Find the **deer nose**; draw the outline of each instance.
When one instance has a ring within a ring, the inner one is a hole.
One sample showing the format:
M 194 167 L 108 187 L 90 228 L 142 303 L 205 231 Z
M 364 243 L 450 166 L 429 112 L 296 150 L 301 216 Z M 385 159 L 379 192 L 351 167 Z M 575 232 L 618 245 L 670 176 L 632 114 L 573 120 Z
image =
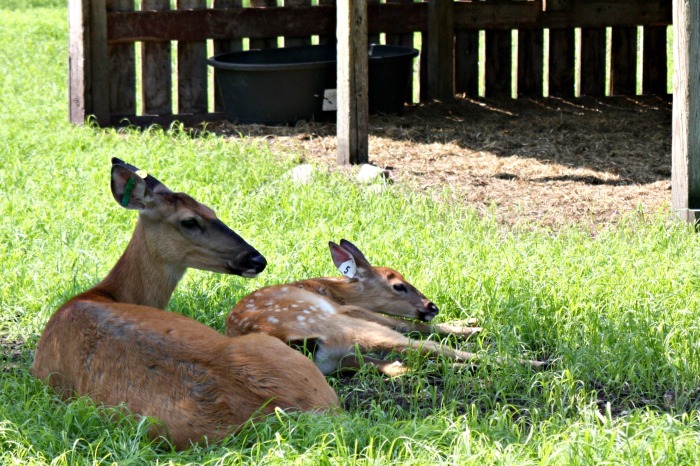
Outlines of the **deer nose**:
M 439 311 L 438 307 L 432 302 L 426 299 L 423 300 L 424 307 L 424 311 L 419 314 L 419 318 L 424 321 L 430 321 L 436 316 Z
M 247 261 L 249 269 L 254 271 L 254 273 L 260 273 L 266 268 L 267 262 L 266 260 L 261 254 L 257 253 L 247 258 Z

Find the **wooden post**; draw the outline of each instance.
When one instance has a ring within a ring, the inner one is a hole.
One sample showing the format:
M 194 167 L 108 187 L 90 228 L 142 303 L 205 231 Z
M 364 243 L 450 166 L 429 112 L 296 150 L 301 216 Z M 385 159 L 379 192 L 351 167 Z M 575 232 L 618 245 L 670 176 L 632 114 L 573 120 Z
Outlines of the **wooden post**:
M 454 27 L 453 12 L 454 0 L 429 0 L 428 11 L 428 60 L 429 64 L 428 75 L 428 94 L 431 99 L 437 99 L 443 101 L 451 101 L 454 97 Z
M 695 222 L 700 219 L 700 3 L 696 0 L 673 0 L 674 57 L 674 75 L 672 142 L 672 209 L 681 219 L 691 222 Z
M 348 0 L 338 2 L 337 9 L 337 160 L 339 164 L 361 164 L 368 162 L 368 55 L 367 32 L 367 0 Z
M 104 0 L 88 2 L 84 0 L 68 0 L 69 10 L 69 120 L 75 124 L 83 124 L 90 115 L 94 115 L 100 125 L 109 125 L 109 97 L 107 73 L 104 63 L 107 59 L 106 12 L 106 4 Z

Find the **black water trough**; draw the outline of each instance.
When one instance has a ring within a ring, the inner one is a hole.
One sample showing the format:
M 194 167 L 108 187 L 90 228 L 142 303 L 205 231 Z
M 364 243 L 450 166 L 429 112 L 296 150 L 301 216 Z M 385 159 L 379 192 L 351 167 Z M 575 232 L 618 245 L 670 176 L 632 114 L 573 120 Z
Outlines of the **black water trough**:
M 336 49 L 334 45 L 312 45 L 285 48 L 227 53 L 210 58 L 207 62 L 217 70 L 216 75 L 227 119 L 238 123 L 291 124 L 301 120 L 330 121 L 335 120 L 336 58 Z M 417 49 L 396 46 L 372 44 L 368 48 L 369 107 L 370 113 L 402 113 L 405 102 L 409 100 L 413 70 L 413 59 L 419 54 Z

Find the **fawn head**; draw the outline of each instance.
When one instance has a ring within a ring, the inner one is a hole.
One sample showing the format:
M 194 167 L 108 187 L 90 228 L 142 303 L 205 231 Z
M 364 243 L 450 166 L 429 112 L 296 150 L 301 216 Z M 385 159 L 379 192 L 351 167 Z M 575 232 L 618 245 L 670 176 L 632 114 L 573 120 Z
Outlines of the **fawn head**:
M 115 200 L 124 208 L 138 210 L 142 236 L 140 240 L 145 241 L 149 252 L 156 258 L 176 270 L 183 270 L 189 267 L 221 273 L 234 274 L 246 277 L 255 277 L 266 268 L 266 260 L 259 252 L 221 221 L 217 217 L 212 209 L 198 202 L 186 194 L 173 192 L 152 176 L 134 166 L 113 157 L 111 175 L 111 190 Z
M 342 239 L 339 245 L 333 242 L 328 242 L 334 263 L 341 273 L 350 279 L 349 283 L 353 285 L 355 298 L 346 304 L 355 304 L 377 312 L 405 318 L 415 318 L 425 321 L 431 321 L 438 313 L 438 307 L 428 299 L 396 270 L 385 267 L 373 267 L 359 249 L 349 241 Z

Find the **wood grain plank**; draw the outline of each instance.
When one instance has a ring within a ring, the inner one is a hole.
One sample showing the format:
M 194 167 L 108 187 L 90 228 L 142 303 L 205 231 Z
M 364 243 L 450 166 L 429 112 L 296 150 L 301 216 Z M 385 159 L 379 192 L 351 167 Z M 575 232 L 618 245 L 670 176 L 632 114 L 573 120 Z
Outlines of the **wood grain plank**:
M 493 30 L 487 30 L 485 34 L 485 80 L 485 97 L 511 97 L 512 89 L 512 38 L 511 31 Z
M 133 43 L 126 44 L 109 44 L 108 49 L 108 60 L 107 65 L 109 85 L 109 115 L 134 115 L 136 111 L 136 84 L 135 61 L 135 48 Z M 134 10 L 134 2 L 130 0 L 106 0 L 107 19 L 112 12 L 128 12 Z M 107 21 L 107 32 L 109 36 L 109 21 Z
M 575 96 L 575 34 L 574 29 L 550 29 L 549 36 L 549 74 L 548 79 L 550 96 L 561 97 L 566 98 Z
M 366 0 L 355 0 L 351 2 L 340 2 L 337 9 L 337 38 L 338 42 L 337 73 L 337 160 L 338 164 L 360 164 L 368 162 L 368 125 L 369 105 L 367 23 L 367 7 Z
M 658 27 L 650 26 L 643 27 L 643 47 L 642 70 L 642 92 L 645 94 L 664 95 L 668 93 L 667 34 L 667 27 L 662 26 Z
M 637 82 L 637 27 L 617 27 L 612 29 L 611 46 L 611 95 L 635 95 Z
M 518 30 L 518 42 L 517 87 L 517 95 L 520 97 L 542 97 L 544 80 L 543 69 L 544 37 L 544 32 L 541 30 Z
M 208 109 L 208 72 L 206 60 L 207 50 L 206 41 L 179 41 L 177 45 L 177 56 L 178 80 L 177 84 L 178 94 L 178 112 L 183 114 L 192 113 L 205 113 Z M 177 0 L 178 9 L 188 10 L 197 9 L 204 9 L 208 6 L 206 0 Z
M 141 60 L 142 80 L 141 91 L 144 114 L 169 114 L 173 112 L 172 105 L 172 80 L 171 41 L 158 41 L 156 42 L 142 42 L 141 47 Z M 142 10 L 165 11 L 170 10 L 170 0 L 142 0 Z
M 453 22 L 453 0 L 429 0 L 428 31 L 429 29 L 428 52 L 430 67 L 428 71 L 428 91 L 431 99 L 437 99 L 444 102 L 453 99 L 454 95 L 454 31 L 451 26 Z
M 583 28 L 581 31 L 581 59 L 580 82 L 580 91 L 581 95 L 590 96 L 604 96 L 606 92 L 606 32 L 605 28 Z
M 700 2 L 681 0 L 674 0 L 673 32 L 674 36 L 674 68 L 675 68 L 672 133 L 672 210 L 683 220 L 696 223 L 700 217 L 700 138 L 698 134 L 700 126 L 700 56 Z

